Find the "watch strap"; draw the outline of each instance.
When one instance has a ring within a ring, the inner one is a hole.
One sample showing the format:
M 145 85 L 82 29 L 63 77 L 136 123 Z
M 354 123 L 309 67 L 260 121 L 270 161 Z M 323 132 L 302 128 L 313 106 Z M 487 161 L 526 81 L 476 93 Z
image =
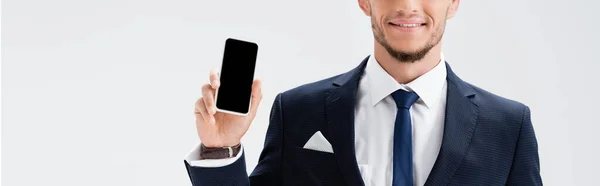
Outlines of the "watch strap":
M 235 157 L 240 152 L 241 148 L 241 143 L 239 144 L 234 146 L 224 147 L 207 147 L 202 144 L 201 143 L 200 152 L 200 160 L 209 159 L 223 159 Z

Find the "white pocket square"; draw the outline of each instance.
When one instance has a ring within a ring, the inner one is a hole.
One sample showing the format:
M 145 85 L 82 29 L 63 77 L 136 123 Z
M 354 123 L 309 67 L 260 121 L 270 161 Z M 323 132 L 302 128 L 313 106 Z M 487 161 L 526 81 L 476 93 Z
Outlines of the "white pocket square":
M 306 143 L 303 147 L 305 149 L 307 149 L 319 151 L 323 152 L 334 153 L 331 145 L 327 140 L 322 134 L 320 131 L 317 131 Z

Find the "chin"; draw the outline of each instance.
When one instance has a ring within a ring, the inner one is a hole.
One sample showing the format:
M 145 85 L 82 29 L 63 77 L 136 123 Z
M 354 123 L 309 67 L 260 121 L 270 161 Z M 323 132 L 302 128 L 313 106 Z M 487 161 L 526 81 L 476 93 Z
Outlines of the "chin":
M 400 38 L 400 37 L 396 38 L 390 39 L 386 42 L 392 47 L 401 51 L 416 51 L 425 46 L 427 39 L 421 39 L 413 37 L 408 38 L 404 37 Z
M 421 49 L 423 45 L 422 44 L 418 44 L 406 43 L 407 42 L 400 44 L 391 44 L 391 46 L 394 50 L 405 53 L 412 53 L 417 52 Z

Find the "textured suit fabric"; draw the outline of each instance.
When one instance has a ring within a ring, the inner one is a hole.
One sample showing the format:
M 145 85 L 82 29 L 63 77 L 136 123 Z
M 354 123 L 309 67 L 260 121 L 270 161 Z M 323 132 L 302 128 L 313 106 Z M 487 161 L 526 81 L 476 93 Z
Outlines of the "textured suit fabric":
M 271 110 L 270 121 L 263 149 L 257 165 L 251 175 L 247 178 L 244 156 L 231 165 L 215 168 L 192 167 L 185 163 L 190 178 L 194 186 L 213 185 L 364 185 L 356 160 L 354 145 L 354 107 L 358 83 L 367 61 L 366 58 L 359 66 L 349 72 L 316 82 L 300 86 L 277 95 Z M 542 185 L 536 139 L 531 121 L 529 108 L 523 104 L 500 97 L 463 81 L 454 74 L 447 63 L 448 83 L 445 124 L 442 145 L 434 166 L 425 184 L 429 186 L 448 185 Z M 316 131 L 321 131 L 324 136 L 332 145 L 334 154 L 309 150 L 301 148 Z

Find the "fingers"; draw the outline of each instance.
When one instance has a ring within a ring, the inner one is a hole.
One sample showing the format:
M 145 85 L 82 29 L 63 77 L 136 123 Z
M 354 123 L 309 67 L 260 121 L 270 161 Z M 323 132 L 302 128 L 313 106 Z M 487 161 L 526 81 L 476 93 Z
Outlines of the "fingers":
M 206 106 L 205 108 L 205 103 L 203 98 L 201 98 L 196 102 L 195 106 L 195 110 L 194 112 L 197 120 L 199 120 L 201 119 L 212 124 L 214 124 L 214 116 L 212 120 L 209 118 L 213 117 L 207 111 Z M 198 116 L 199 115 L 201 116 Z
M 202 87 L 202 95 L 205 106 L 207 111 L 210 115 L 211 117 L 216 113 L 215 96 L 215 89 L 214 89 L 210 86 L 212 85 L 206 84 Z
M 209 81 L 212 88 L 217 90 L 220 85 L 219 75 L 221 75 L 216 71 L 212 70 L 210 73 L 209 77 Z
M 256 112 L 261 101 L 263 96 L 262 93 L 262 89 L 261 84 L 262 84 L 261 80 L 258 79 L 254 80 L 252 87 L 252 95 L 251 108 L 250 112 L 253 118 L 255 116 Z

